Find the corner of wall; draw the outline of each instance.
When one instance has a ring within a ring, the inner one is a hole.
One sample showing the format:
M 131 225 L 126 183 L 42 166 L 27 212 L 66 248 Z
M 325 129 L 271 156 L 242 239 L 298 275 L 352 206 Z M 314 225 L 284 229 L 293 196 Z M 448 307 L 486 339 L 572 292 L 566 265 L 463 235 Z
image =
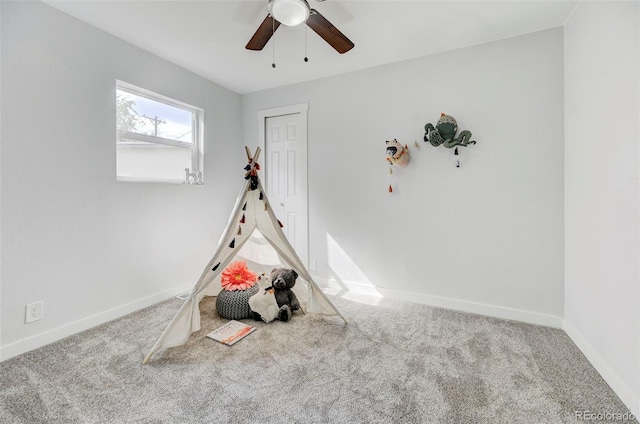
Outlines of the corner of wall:
M 600 354 L 596 348 L 592 346 L 574 325 L 569 320 L 565 319 L 562 324 L 562 328 L 603 378 L 628 408 L 633 415 L 640 418 L 640 398 L 634 394 L 633 390 L 627 385 Z

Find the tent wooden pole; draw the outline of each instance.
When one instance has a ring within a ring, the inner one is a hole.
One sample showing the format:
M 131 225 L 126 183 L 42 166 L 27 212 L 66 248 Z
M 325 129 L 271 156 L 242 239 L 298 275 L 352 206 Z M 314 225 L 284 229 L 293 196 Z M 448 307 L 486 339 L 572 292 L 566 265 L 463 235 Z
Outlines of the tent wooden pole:
M 256 163 L 258 159 L 261 151 L 261 147 L 257 147 L 255 152 L 252 156 L 248 146 L 244 146 L 245 148 L 245 152 L 247 156 L 247 158 L 250 163 Z

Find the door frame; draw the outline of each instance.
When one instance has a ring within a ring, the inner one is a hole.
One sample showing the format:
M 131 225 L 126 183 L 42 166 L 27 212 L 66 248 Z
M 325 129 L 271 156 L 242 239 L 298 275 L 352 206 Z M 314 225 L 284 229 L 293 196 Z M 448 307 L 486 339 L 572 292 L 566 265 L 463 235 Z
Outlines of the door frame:
M 305 218 L 306 228 L 302 229 L 305 241 L 304 252 L 296 252 L 307 269 L 309 269 L 309 223 L 308 204 L 309 202 L 308 189 L 308 115 L 309 103 L 302 103 L 293 105 L 275 108 L 266 109 L 258 111 L 258 144 L 264 154 L 262 162 L 266 165 L 267 156 L 266 143 L 266 122 L 267 118 L 281 116 L 285 115 L 300 114 L 301 120 L 301 126 L 300 131 L 305 135 L 306 149 L 306 155 L 303 162 L 304 165 L 302 171 L 303 181 L 302 185 L 305 199 L 302 205 L 303 210 L 302 213 Z M 265 180 L 265 189 L 268 190 L 268 181 Z M 265 171 L 262 175 L 266 175 Z

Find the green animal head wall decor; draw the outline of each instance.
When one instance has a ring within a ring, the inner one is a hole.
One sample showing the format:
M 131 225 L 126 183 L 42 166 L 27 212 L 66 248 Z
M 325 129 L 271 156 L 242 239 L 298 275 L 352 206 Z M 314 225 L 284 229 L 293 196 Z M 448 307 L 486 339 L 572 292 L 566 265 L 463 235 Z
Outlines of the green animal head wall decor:
M 466 146 L 477 143 L 471 139 L 472 133 L 467 130 L 461 131 L 458 137 L 456 137 L 458 127 L 456 119 L 452 116 L 441 113 L 441 117 L 437 122 L 435 127 L 430 123 L 425 124 L 425 130 L 424 141 L 429 143 L 435 147 L 442 145 L 447 148 L 455 148 L 454 154 L 458 156 L 458 146 Z M 460 161 L 456 159 L 456 167 L 460 168 Z
M 447 148 L 451 148 L 459 146 L 467 146 L 472 144 L 476 144 L 476 141 L 470 140 L 472 133 L 467 130 L 461 131 L 458 137 L 456 137 L 458 127 L 456 119 L 452 116 L 441 112 L 441 116 L 435 126 L 429 122 L 425 126 L 424 142 L 428 142 L 435 147 L 442 145 Z

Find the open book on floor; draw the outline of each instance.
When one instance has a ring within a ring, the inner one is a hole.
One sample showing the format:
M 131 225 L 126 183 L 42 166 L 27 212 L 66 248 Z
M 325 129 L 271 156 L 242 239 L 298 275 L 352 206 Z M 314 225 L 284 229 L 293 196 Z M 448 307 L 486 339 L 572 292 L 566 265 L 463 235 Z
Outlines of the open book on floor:
M 234 320 L 232 320 L 206 335 L 207 337 L 229 346 L 234 344 L 255 330 L 256 327 Z

